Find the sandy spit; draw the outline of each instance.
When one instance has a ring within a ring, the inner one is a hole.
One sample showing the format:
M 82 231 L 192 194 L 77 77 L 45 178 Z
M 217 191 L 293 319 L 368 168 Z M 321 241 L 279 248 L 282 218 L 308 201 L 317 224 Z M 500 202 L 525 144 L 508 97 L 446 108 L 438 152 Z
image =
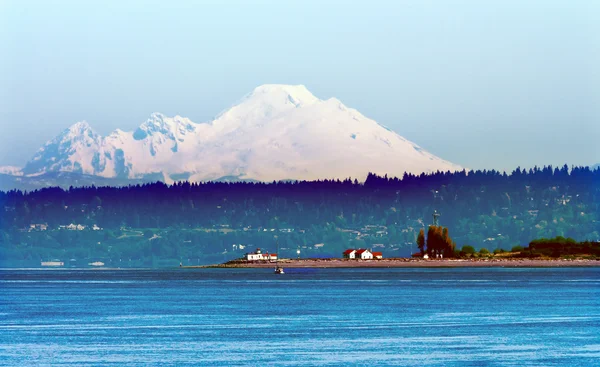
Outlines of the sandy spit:
M 395 259 L 367 260 L 321 259 L 280 260 L 278 265 L 287 268 L 396 268 L 421 268 L 486 267 L 582 267 L 580 266 L 591 267 L 600 266 L 600 260 L 574 259 L 575 260 L 558 259 L 554 260 L 530 259 L 463 259 L 431 260 L 400 258 Z M 244 262 L 240 261 L 206 266 L 183 266 L 183 268 L 268 268 L 275 267 L 275 262 Z

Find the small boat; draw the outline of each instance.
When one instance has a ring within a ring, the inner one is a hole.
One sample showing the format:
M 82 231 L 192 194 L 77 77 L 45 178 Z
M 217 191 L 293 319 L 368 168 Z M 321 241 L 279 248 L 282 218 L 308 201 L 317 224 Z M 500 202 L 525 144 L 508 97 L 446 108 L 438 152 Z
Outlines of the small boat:
M 284 274 L 284 269 L 278 265 L 279 253 L 279 244 L 277 240 L 277 254 L 276 263 L 276 267 L 274 271 L 275 274 Z

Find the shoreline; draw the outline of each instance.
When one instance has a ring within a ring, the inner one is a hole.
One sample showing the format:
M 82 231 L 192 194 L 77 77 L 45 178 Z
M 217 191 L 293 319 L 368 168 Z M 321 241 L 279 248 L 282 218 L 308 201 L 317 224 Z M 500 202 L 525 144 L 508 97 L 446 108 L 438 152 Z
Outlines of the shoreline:
M 400 258 L 393 259 L 365 260 L 330 259 L 321 259 L 279 260 L 279 266 L 286 268 L 432 268 L 489 267 L 568 267 L 596 267 L 600 266 L 600 260 L 582 259 L 530 259 L 526 258 L 520 259 L 463 259 L 431 260 Z M 276 266 L 275 262 L 255 262 L 234 261 L 221 264 L 198 266 L 182 266 L 181 268 L 271 268 Z

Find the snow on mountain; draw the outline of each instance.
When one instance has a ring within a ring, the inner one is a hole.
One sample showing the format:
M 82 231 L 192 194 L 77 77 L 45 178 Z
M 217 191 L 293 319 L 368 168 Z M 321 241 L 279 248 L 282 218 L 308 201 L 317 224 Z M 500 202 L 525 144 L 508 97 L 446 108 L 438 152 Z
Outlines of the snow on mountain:
M 22 176 L 23 174 L 22 169 L 18 167 L 12 166 L 0 166 L 0 174 L 4 174 L 14 176 Z
M 189 179 L 195 181 L 215 180 L 225 177 L 266 181 L 285 179 L 353 178 L 364 179 L 368 172 L 400 176 L 405 172 L 419 173 L 440 170 L 459 170 L 463 168 L 428 153 L 420 147 L 335 99 L 321 100 L 310 93 L 304 86 L 278 85 L 264 85 L 257 88 L 210 122 L 198 124 L 179 116 L 170 118 L 156 112 L 133 132 L 115 131 L 106 137 L 101 137 L 85 122 L 79 122 L 64 131 L 39 150 L 23 169 L 24 175 L 37 175 L 49 172 L 66 171 L 98 176 L 135 179 L 152 177 L 166 181 Z
M 37 174 L 54 171 L 67 171 L 91 173 L 101 173 L 94 170 L 92 157 L 99 149 L 101 145 L 102 139 L 90 126 L 86 121 L 76 123 L 40 148 L 34 156 L 26 165 L 23 169 L 24 174 L 28 175 Z

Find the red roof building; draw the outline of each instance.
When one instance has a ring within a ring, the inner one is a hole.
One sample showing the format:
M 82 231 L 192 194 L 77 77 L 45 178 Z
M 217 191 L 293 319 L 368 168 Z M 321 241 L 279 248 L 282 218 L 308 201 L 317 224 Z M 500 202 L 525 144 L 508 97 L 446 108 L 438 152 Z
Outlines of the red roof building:
M 356 250 L 352 249 L 347 249 L 347 250 L 343 252 L 343 257 L 349 259 L 354 259 L 355 257 Z
M 366 249 L 358 249 L 356 252 L 356 258 L 361 259 L 373 259 L 373 255 L 370 250 Z

